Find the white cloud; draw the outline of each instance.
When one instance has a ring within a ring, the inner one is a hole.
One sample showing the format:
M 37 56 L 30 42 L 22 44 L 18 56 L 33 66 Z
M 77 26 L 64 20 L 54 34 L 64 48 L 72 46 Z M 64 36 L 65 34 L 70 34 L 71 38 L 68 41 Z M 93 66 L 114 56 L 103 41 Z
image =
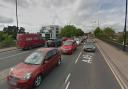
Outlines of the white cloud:
M 123 25 L 124 21 L 124 16 L 125 2 L 121 0 L 112 0 L 18 0 L 18 8 L 19 24 L 20 26 L 24 26 L 27 29 L 25 30 L 36 32 L 37 29 L 37 32 L 42 25 L 57 24 L 62 25 L 62 26 L 66 24 L 74 24 L 83 28 L 84 28 L 85 31 L 89 31 L 93 29 L 93 28 L 97 26 L 97 22 L 96 21 L 100 20 L 101 25 L 99 26 L 103 27 L 107 26 L 111 26 L 115 27 L 116 30 L 120 30 Z M 15 0 L 0 0 L 0 16 L 2 16 L 3 18 L 0 19 L 1 20 L 4 20 L 4 21 L 4 23 L 0 22 L 1 25 L 2 23 L 2 27 L 5 24 L 9 24 L 4 19 L 5 16 L 6 17 L 13 20 L 14 21 L 10 21 L 11 23 L 15 25 L 16 24 L 15 15 Z

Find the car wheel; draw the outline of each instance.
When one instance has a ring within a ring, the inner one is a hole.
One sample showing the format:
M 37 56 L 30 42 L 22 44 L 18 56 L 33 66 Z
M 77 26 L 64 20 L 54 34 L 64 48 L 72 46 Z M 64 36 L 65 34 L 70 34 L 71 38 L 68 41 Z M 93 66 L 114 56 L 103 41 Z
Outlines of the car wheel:
M 35 80 L 34 83 L 34 87 L 36 87 L 40 86 L 40 85 L 42 81 L 42 76 L 40 75 L 38 75 Z
M 29 45 L 28 50 L 31 50 L 33 48 L 30 46 Z

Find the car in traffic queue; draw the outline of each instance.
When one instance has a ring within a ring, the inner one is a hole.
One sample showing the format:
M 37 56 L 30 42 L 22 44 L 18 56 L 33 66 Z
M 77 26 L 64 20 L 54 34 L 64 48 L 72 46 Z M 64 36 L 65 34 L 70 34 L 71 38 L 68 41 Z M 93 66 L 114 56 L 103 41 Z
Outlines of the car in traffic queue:
M 55 48 L 41 48 L 37 50 L 28 56 L 24 61 L 24 62 L 21 63 L 17 65 L 13 68 L 11 68 L 11 69 L 8 76 L 7 77 L 8 84 L 13 88 L 20 89 L 18 88 L 23 89 L 29 89 L 31 88 L 40 86 L 41 83 L 44 75 L 48 73 L 51 69 L 53 69 L 54 66 L 57 65 L 61 64 L 61 54 L 59 50 Z
M 82 39 L 78 38 L 73 39 L 75 40 L 77 45 L 79 46 L 81 44 L 81 40 Z
M 94 43 L 90 42 L 88 42 L 84 44 L 84 49 L 83 47 L 84 51 L 89 52 L 95 52 L 96 50 L 96 45 L 95 47 Z
M 64 41 L 60 49 L 61 51 L 61 53 L 67 54 L 71 54 L 77 49 L 77 45 L 75 41 L 73 40 L 67 40 L 65 41 Z
M 49 39 L 47 42 L 47 46 L 50 47 L 56 47 L 61 46 L 62 42 L 61 39 Z

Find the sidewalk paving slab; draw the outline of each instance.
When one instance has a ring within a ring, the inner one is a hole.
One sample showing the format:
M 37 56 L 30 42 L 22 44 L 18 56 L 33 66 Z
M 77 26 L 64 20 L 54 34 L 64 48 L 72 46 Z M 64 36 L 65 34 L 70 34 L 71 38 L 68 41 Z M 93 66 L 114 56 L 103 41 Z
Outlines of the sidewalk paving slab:
M 109 44 L 105 42 L 98 39 L 96 39 L 97 43 L 96 43 L 101 49 L 102 47 L 102 49 L 105 53 L 108 57 L 109 55 L 110 60 L 109 58 L 110 63 L 111 61 L 112 63 L 115 67 L 116 69 L 121 75 L 127 85 L 128 85 L 128 53 L 121 50 L 117 48 L 116 47 Z

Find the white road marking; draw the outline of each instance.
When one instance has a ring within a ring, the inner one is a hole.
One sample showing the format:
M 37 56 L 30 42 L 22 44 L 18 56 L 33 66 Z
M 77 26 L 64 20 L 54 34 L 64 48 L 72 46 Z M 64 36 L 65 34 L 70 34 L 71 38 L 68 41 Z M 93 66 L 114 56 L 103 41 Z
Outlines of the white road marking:
M 90 60 L 82 60 L 83 62 L 90 63 L 91 65 L 92 61 L 93 60 L 88 59 Z
M 110 60 L 109 62 L 105 55 L 103 50 L 99 48 L 101 47 L 99 47 L 97 43 L 97 46 L 100 52 L 104 58 L 110 69 L 115 77 L 121 88 L 122 89 L 128 89 L 127 85 L 126 85 L 117 72 L 114 68 L 112 64 L 111 65 Z
M 69 81 L 65 89 L 68 89 L 70 84 L 70 81 Z
M 1 54 L 3 54 L 11 52 L 19 51 L 21 49 L 16 49 L 12 50 L 9 50 L 8 52 L 8 50 L 0 53 Z
M 93 57 L 89 55 L 83 55 L 83 58 L 87 59 L 91 59 Z
M 24 52 L 13 55 L 1 58 L 0 59 L 1 60 L 5 59 L 16 56 L 23 54 L 30 52 L 31 51 L 26 51 L 28 52 Z
M 82 51 L 81 51 L 78 56 L 75 62 L 75 64 L 78 62 L 79 58 L 82 53 Z
M 69 73 L 65 81 L 65 85 L 69 79 L 71 75 L 71 73 Z

